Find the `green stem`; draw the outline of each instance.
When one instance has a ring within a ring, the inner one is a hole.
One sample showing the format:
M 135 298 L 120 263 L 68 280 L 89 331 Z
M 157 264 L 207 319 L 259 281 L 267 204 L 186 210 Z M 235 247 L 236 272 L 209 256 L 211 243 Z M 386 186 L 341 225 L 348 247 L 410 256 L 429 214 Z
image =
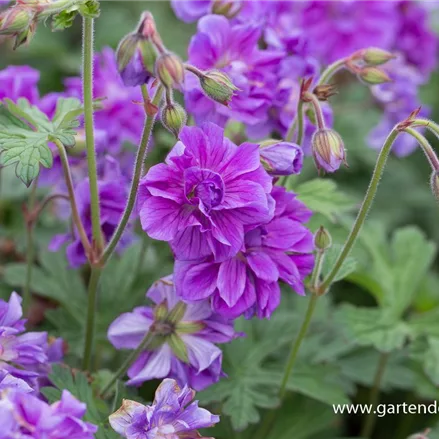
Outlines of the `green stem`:
M 312 104 L 314 112 L 316 119 L 318 129 L 321 130 L 325 129 L 326 127 L 322 110 L 318 99 L 317 96 L 311 93 L 307 93 L 306 96 Z
M 27 251 L 26 256 L 26 274 L 23 292 L 23 313 L 26 317 L 28 314 L 31 302 L 31 283 L 34 258 L 34 228 L 35 222 L 32 216 L 36 202 L 36 193 L 38 182 L 38 177 L 33 183 L 28 203 L 27 212 L 29 217 L 26 222 L 26 247 Z
M 85 131 L 87 153 L 88 171 L 90 190 L 91 217 L 93 238 L 94 243 L 93 247 L 99 254 L 103 248 L 103 238 L 100 223 L 100 209 L 97 170 L 95 146 L 94 133 L 93 110 L 93 60 L 94 30 L 94 19 L 83 16 L 83 89 L 84 109 Z
M 439 171 L 439 160 L 435 152 L 430 144 L 426 138 L 421 134 L 413 128 L 407 127 L 403 131 L 414 137 L 418 142 L 423 151 L 431 166 L 434 171 Z
M 90 370 L 92 358 L 92 352 L 94 339 L 96 310 L 97 306 L 98 288 L 99 279 L 101 274 L 101 268 L 97 266 L 92 265 L 88 288 L 88 294 L 87 317 L 86 324 L 85 341 L 83 359 L 83 370 Z
M 378 365 L 375 375 L 374 380 L 369 399 L 369 404 L 372 408 L 372 411 L 367 416 L 364 424 L 362 429 L 361 436 L 363 438 L 369 438 L 373 432 L 374 427 L 376 422 L 376 417 L 374 413 L 374 410 L 377 405 L 379 401 L 380 390 L 381 384 L 387 364 L 389 356 L 387 353 L 381 353 L 380 359 Z
M 279 392 L 279 396 L 281 401 L 283 400 L 286 394 L 288 381 L 297 359 L 298 353 L 301 345 L 305 337 L 309 327 L 317 302 L 318 296 L 314 294 L 312 294 L 309 302 L 307 311 L 303 322 L 298 335 L 293 345 L 290 353 L 288 359 L 286 367 L 284 373 Z
M 285 139 L 288 142 L 292 142 L 294 134 L 297 124 L 298 132 L 296 142 L 299 146 L 301 145 L 303 138 L 304 125 L 303 114 L 303 101 L 299 98 L 296 117 L 293 122 L 290 126 Z
M 133 175 L 128 200 L 123 214 L 119 224 L 104 252 L 102 257 L 102 261 L 105 262 L 109 259 L 116 247 L 125 229 L 133 210 L 137 194 L 140 179 L 142 175 L 143 166 L 147 153 L 148 145 L 150 140 L 152 129 L 155 119 L 155 115 L 151 116 L 149 114 L 146 118 L 141 141 L 137 153 Z M 156 106 L 159 104 L 162 97 L 163 89 L 160 87 L 157 91 L 152 102 Z
M 320 279 L 320 275 L 322 270 L 324 259 L 325 256 L 324 251 L 318 251 L 317 253 L 315 266 L 311 277 L 311 285 L 312 291 L 317 291 L 319 284 Z
M 146 350 L 151 343 L 155 336 L 154 331 L 148 331 L 143 339 L 140 343 L 138 347 L 128 356 L 120 367 L 116 372 L 109 382 L 103 387 L 101 394 L 102 398 L 105 398 L 112 388 L 117 381 L 121 378 L 123 378 L 129 368 L 134 362 L 141 353 Z
M 317 85 L 322 85 L 327 84 L 334 75 L 345 67 L 346 59 L 347 58 L 343 58 L 334 62 L 333 64 L 329 65 L 321 75 Z
M 353 227 L 333 268 L 319 287 L 318 295 L 324 295 L 330 286 L 351 250 L 365 221 L 371 207 L 379 185 L 380 180 L 393 144 L 399 133 L 399 132 L 396 126 L 388 136 L 381 150 L 372 176 L 371 181 Z
M 65 181 L 67 187 L 70 203 L 72 214 L 73 223 L 75 224 L 79 237 L 84 248 L 85 254 L 90 257 L 91 246 L 82 222 L 77 206 L 76 197 L 74 187 L 67 155 L 66 151 L 64 147 L 60 141 L 56 139 L 51 139 L 55 144 L 59 152 L 59 156 L 62 164 Z

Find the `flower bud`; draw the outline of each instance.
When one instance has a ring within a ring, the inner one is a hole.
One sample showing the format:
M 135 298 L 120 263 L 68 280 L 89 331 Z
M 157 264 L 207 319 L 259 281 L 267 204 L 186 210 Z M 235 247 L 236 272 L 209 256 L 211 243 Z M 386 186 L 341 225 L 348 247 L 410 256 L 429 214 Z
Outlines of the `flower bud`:
M 342 162 L 345 163 L 346 159 L 346 153 L 344 147 L 343 141 L 339 134 L 335 130 L 324 128 L 326 129 L 320 129 L 315 132 L 312 138 L 312 152 L 315 163 L 318 169 L 322 169 L 327 172 L 335 172 L 340 166 Z
M 324 251 L 330 248 L 332 244 L 332 238 L 329 232 L 322 226 L 321 226 L 316 233 L 314 237 L 314 244 L 316 249 L 322 251 Z
M 28 31 L 33 21 L 35 13 L 28 8 L 16 6 L 5 10 L 0 16 L 0 35 L 18 35 L 24 32 Z
M 137 33 L 141 35 L 145 38 L 147 39 L 151 39 L 155 38 L 158 34 L 156 27 L 155 21 L 153 16 L 149 11 L 145 11 L 142 15 L 137 29 Z
M 281 142 L 275 141 L 275 143 L 265 145 L 261 144 L 260 155 L 262 164 L 269 174 L 279 176 L 291 175 L 300 173 L 303 163 L 303 150 L 296 144 L 288 142 Z
M 203 90 L 208 97 L 215 101 L 227 106 L 230 102 L 233 96 L 235 91 L 238 90 L 227 75 L 219 71 L 213 70 L 214 71 L 209 71 L 200 77 L 200 84 Z
M 164 86 L 168 88 L 177 87 L 183 83 L 185 72 L 182 60 L 176 54 L 172 53 L 164 53 L 157 59 L 156 66 L 156 76 Z
M 163 126 L 176 136 L 174 137 L 178 138 L 180 130 L 186 125 L 187 116 L 185 111 L 183 107 L 177 103 L 173 102 L 164 106 L 161 113 L 161 119 Z
M 382 65 L 391 60 L 395 58 L 395 55 L 387 51 L 377 48 L 372 47 L 364 50 L 362 58 L 365 63 L 372 66 Z
M 223 15 L 230 19 L 236 16 L 242 8 L 241 1 L 233 0 L 214 0 L 212 7 L 212 14 Z
M 432 173 L 431 180 L 431 185 L 432 191 L 437 200 L 439 201 L 439 171 L 435 171 Z
M 361 69 L 358 75 L 360 79 L 367 84 L 372 85 L 387 83 L 392 81 L 388 74 L 382 70 L 376 67 L 366 67 Z

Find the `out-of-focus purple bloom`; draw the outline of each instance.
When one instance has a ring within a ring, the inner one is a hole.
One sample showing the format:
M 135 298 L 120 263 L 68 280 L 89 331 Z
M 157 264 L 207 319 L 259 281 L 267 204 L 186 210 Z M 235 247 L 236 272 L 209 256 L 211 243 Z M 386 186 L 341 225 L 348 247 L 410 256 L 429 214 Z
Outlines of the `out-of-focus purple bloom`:
M 86 405 L 74 398 L 68 391 L 64 390 L 60 400 L 50 405 L 34 396 L 19 389 L 9 390 L 0 393 L 0 420 L 2 427 L 0 434 L 1 439 L 23 438 L 36 439 L 62 439 L 66 438 L 77 439 L 93 439 L 97 429 L 95 425 L 81 420 L 86 411 Z
M 212 0 L 171 0 L 172 7 L 177 17 L 181 20 L 187 23 L 191 23 L 196 21 L 200 18 L 210 13 L 211 11 Z
M 106 168 L 103 178 L 98 181 L 98 187 L 100 202 L 100 223 L 105 242 L 108 242 L 115 231 L 124 210 L 127 198 L 127 187 L 126 182 L 115 159 L 106 156 Z M 67 258 L 71 266 L 75 268 L 80 266 L 87 262 L 87 256 L 77 231 L 75 227 L 73 236 L 71 233 L 56 235 L 52 240 L 49 246 L 49 250 L 54 251 L 58 251 L 64 243 L 71 242 L 67 247 Z M 75 189 L 76 198 L 79 214 L 90 242 L 92 238 L 91 206 L 89 181 L 87 177 L 77 185 Z M 118 245 L 117 250 L 121 251 L 133 241 L 133 234 L 130 225 Z
M 395 45 L 395 50 L 404 54 L 407 63 L 414 66 L 427 78 L 437 65 L 438 61 L 438 36 L 429 28 L 428 17 L 429 12 L 426 9 L 426 4 L 431 2 L 400 1 L 399 7 L 400 17 L 398 21 L 399 27 L 396 34 Z
M 262 163 L 269 174 L 279 176 L 283 176 L 300 173 L 303 163 L 303 150 L 296 144 L 288 142 L 276 142 L 265 146 L 261 146 L 260 152 Z
M 201 128 L 185 126 L 180 133 L 180 139 L 168 156 L 165 163 L 152 167 L 141 182 L 138 197 L 139 214 L 143 228 L 152 238 L 170 242 L 177 258 L 184 260 L 197 260 L 213 253 L 217 259 L 223 259 L 234 255 L 241 249 L 244 239 L 244 226 L 257 225 L 267 222 L 273 215 L 269 196 L 273 182 L 260 163 L 259 149 L 258 145 L 245 143 L 238 147 L 225 137 L 222 129 L 213 124 L 204 124 Z
M 107 133 L 107 147 L 110 152 L 119 152 L 123 142 L 130 142 L 136 145 L 140 138 L 145 116 L 143 106 L 138 104 L 138 102 L 143 102 L 141 92 L 139 87 L 126 87 L 123 83 L 118 71 L 114 51 L 109 48 L 105 48 L 102 52 L 96 55 L 94 65 L 94 98 L 105 98 L 102 103 L 103 109 L 96 112 L 94 116 L 96 128 Z M 80 77 L 66 79 L 66 92 L 71 96 L 82 99 L 82 82 Z
M 224 126 L 228 119 L 232 119 L 243 123 L 247 126 L 252 126 L 268 120 L 268 112 L 276 86 L 277 81 L 276 72 L 278 64 L 285 54 L 281 51 L 275 50 L 258 50 L 258 41 L 261 36 L 261 27 L 253 23 L 239 24 L 231 24 L 224 16 L 211 15 L 201 18 L 198 24 L 198 33 L 192 38 L 189 49 L 189 62 L 202 70 L 216 69 L 227 74 L 238 89 L 228 107 L 214 102 L 204 95 L 195 76 L 187 75 L 185 90 L 186 109 L 195 116 L 196 122 L 211 121 Z
M 311 212 L 296 198 L 295 194 L 286 192 L 285 188 L 274 186 L 272 196 L 276 204 L 274 217 L 270 222 L 248 231 L 245 236 L 245 242 L 240 252 L 235 257 L 219 263 L 207 259 L 201 263 L 184 262 L 176 261 L 174 276 L 177 294 L 185 301 L 192 302 L 211 297 L 214 310 L 230 319 L 243 314 L 249 317 L 254 314 L 261 318 L 268 318 L 280 302 L 280 293 L 279 280 L 286 282 L 298 294 L 304 295 L 303 279 L 312 271 L 314 262 L 312 233 L 303 224 L 311 217 Z
M 393 81 L 388 83 L 371 87 L 371 91 L 378 102 L 384 109 L 384 113 L 380 122 L 371 132 L 368 137 L 368 142 L 371 147 L 375 149 L 381 149 L 387 136 L 396 123 L 400 122 L 408 117 L 412 111 L 421 106 L 421 103 L 418 97 L 419 88 L 425 81 L 425 79 L 413 66 L 407 65 L 400 57 L 388 63 L 383 67 Z M 400 135 L 396 140 L 393 147 L 393 152 L 398 156 L 402 157 L 410 154 L 417 148 L 417 142 L 412 136 L 406 135 Z M 428 117 L 430 112 L 428 107 L 422 106 L 420 114 L 421 117 Z
M 108 337 L 111 343 L 118 349 L 136 349 L 147 332 L 154 326 L 155 330 L 160 332 L 157 336 L 158 342 L 141 354 L 128 371 L 129 380 L 128 384 L 139 385 L 148 380 L 170 377 L 175 379 L 182 385 L 187 383 L 196 390 L 201 390 L 218 381 L 221 376 L 222 351 L 213 343 L 223 343 L 231 340 L 236 336 L 232 324 L 227 320 L 213 312 L 209 301 L 201 301 L 194 304 L 185 304 L 176 297 L 172 276 L 168 276 L 155 283 L 146 294 L 157 305 L 155 309 L 148 307 L 136 307 L 133 312 L 122 314 L 111 325 L 108 331 Z M 179 316 L 174 318 L 169 315 L 170 311 Z
M 109 417 L 110 424 L 117 433 L 128 439 L 159 439 L 163 438 L 176 439 L 203 439 L 197 430 L 210 427 L 219 422 L 219 416 L 212 414 L 205 409 L 198 407 L 198 401 L 192 402 L 196 393 L 185 385 L 182 389 L 175 380 L 165 379 L 156 390 L 155 399 L 150 407 L 131 400 L 124 400 L 121 408 Z
M 0 371 L 0 394 L 6 390 L 12 389 L 26 393 L 31 393 L 35 390 L 31 388 L 27 382 L 21 379 L 14 376 L 2 368 Z
M 330 63 L 343 57 L 348 56 L 357 50 L 372 46 L 387 49 L 391 49 L 395 39 L 399 25 L 398 16 L 398 2 L 385 1 L 344 0 L 332 1 L 312 1 L 303 3 L 300 12 L 301 27 L 308 37 L 312 52 L 321 62 Z

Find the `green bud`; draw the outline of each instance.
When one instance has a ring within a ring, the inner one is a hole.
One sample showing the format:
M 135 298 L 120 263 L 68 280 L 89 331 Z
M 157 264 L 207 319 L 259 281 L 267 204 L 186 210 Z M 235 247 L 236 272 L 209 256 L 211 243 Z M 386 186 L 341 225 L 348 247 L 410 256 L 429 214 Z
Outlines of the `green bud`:
M 387 51 L 377 48 L 372 47 L 364 50 L 363 55 L 363 61 L 369 65 L 374 66 L 381 65 L 395 58 L 395 55 Z
M 156 76 L 164 86 L 168 88 L 177 87 L 183 83 L 185 74 L 185 70 L 183 64 L 181 60 L 176 54 L 172 53 L 165 53 L 160 55 L 156 62 Z
M 360 79 L 367 84 L 372 85 L 387 83 L 392 81 L 386 72 L 376 67 L 366 67 L 361 69 L 358 75 Z
M 213 70 L 214 71 L 209 71 L 200 77 L 200 84 L 203 90 L 207 96 L 213 100 L 226 106 L 230 103 L 235 91 L 238 90 L 227 75 L 219 71 Z
M 134 56 L 141 38 L 137 33 L 132 33 L 125 36 L 120 42 L 118 47 L 116 51 L 116 59 L 119 72 L 123 71 L 127 66 Z
M 160 322 L 165 321 L 166 318 L 168 314 L 168 307 L 167 302 L 166 300 L 158 304 L 154 309 L 154 319 L 156 322 Z
M 148 72 L 154 72 L 155 64 L 158 56 L 157 51 L 154 45 L 150 40 L 141 38 L 139 41 L 138 46 L 141 54 L 142 62 L 144 66 Z
M 432 173 L 431 180 L 431 185 L 432 191 L 437 200 L 439 201 L 439 171 L 435 171 Z
M 172 103 L 166 105 L 162 110 L 161 115 L 161 119 L 163 126 L 176 136 L 174 137 L 178 138 L 180 130 L 186 125 L 187 116 L 185 111 L 183 107 L 177 103 Z
M 0 16 L 0 35 L 20 35 L 24 33 L 28 33 L 34 18 L 35 13 L 30 10 L 29 8 L 17 6 L 15 6 L 5 10 Z
M 340 135 L 335 130 L 324 128 L 326 129 L 320 129 L 315 132 L 312 138 L 312 154 L 318 170 L 324 169 L 323 170 L 331 173 L 337 171 L 342 163 L 346 164 L 346 153 L 343 141 Z
M 324 251 L 330 248 L 332 244 L 332 238 L 329 232 L 322 225 L 315 234 L 314 239 L 314 244 L 316 249 L 322 251 Z
M 170 323 L 175 325 L 175 324 L 183 319 L 185 313 L 187 308 L 186 304 L 182 302 L 178 302 L 174 307 L 169 313 L 166 318 L 166 321 Z

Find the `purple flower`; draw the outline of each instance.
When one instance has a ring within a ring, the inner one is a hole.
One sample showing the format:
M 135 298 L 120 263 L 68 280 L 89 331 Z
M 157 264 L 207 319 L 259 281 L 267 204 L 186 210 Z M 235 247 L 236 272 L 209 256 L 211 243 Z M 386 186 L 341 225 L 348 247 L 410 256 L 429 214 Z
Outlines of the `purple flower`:
M 30 393 L 34 392 L 27 382 L 19 378 L 15 377 L 4 369 L 0 369 L 0 394 L 6 390 L 12 389 L 26 393 Z
M 116 229 L 125 207 L 127 196 L 127 184 L 121 173 L 117 162 L 112 157 L 106 157 L 106 169 L 104 173 L 104 177 L 98 181 L 98 187 L 100 202 L 100 224 L 106 243 L 110 240 Z M 58 251 L 63 244 L 70 242 L 67 248 L 67 258 L 71 266 L 75 268 L 80 266 L 87 262 L 87 256 L 77 231 L 75 227 L 74 234 L 70 233 L 57 235 L 53 238 L 49 246 L 49 250 L 54 251 Z M 89 181 L 87 177 L 77 185 L 75 189 L 76 198 L 79 214 L 90 242 L 92 238 L 91 206 Z M 132 231 L 130 225 L 118 245 L 117 250 L 121 251 L 132 242 L 133 238 Z
M 181 20 L 187 23 L 191 23 L 196 21 L 203 16 L 208 14 L 211 12 L 211 8 L 212 0 L 171 0 L 172 7 L 177 17 Z
M 269 174 L 278 176 L 295 174 L 299 174 L 302 168 L 303 162 L 303 150 L 296 144 L 288 142 L 278 142 L 263 146 L 261 145 L 260 153 L 262 162 L 264 166 Z
M 245 234 L 245 243 L 241 250 L 235 257 L 219 263 L 210 258 L 201 263 L 185 262 L 176 261 L 174 277 L 178 296 L 190 303 L 210 297 L 215 311 L 229 318 L 234 318 L 242 314 L 249 316 L 256 314 L 261 318 L 269 317 L 280 302 L 280 294 L 279 279 L 287 283 L 299 294 L 304 295 L 304 279 L 312 270 L 314 262 L 313 253 L 313 235 L 303 224 L 311 217 L 311 212 L 296 198 L 295 194 L 286 192 L 285 188 L 275 186 L 271 194 L 276 204 L 273 220 L 249 231 Z
M 157 332 L 156 338 L 150 347 L 140 355 L 128 371 L 129 385 L 139 385 L 148 380 L 170 377 L 174 378 L 182 385 L 187 383 L 195 389 L 201 390 L 218 381 L 221 375 L 222 351 L 213 343 L 222 343 L 230 341 L 236 336 L 232 325 L 225 319 L 212 311 L 209 301 L 201 301 L 195 304 L 185 304 L 176 297 L 172 276 L 168 276 L 155 283 L 146 294 L 156 305 L 155 309 L 148 307 L 136 307 L 133 312 L 122 314 L 111 325 L 108 331 L 108 337 L 111 343 L 118 349 L 136 349 L 147 332 L 153 329 Z
M 213 415 L 205 409 L 198 407 L 198 401 L 191 402 L 195 396 L 195 392 L 186 386 L 182 388 L 173 379 L 165 379 L 157 389 L 154 401 L 150 407 L 131 400 L 124 400 L 121 408 L 109 417 L 110 424 L 117 433 L 128 439 L 160 439 L 164 438 L 175 439 L 203 439 L 197 430 L 210 427 L 219 422 L 219 416 Z
M 66 438 L 75 439 L 93 439 L 97 426 L 81 420 L 86 410 L 86 406 L 74 398 L 68 391 L 64 390 L 60 400 L 50 405 L 34 396 L 17 388 L 16 390 L 9 390 L 0 393 L 0 418 L 2 426 L 0 434 L 1 439 L 21 438 L 48 439 L 62 439 Z
M 392 82 L 371 87 L 371 90 L 378 103 L 384 108 L 384 113 L 380 122 L 371 132 L 368 137 L 369 146 L 375 149 L 381 149 L 387 136 L 396 123 L 406 119 L 412 111 L 422 105 L 418 97 L 419 88 L 425 81 L 424 77 L 412 66 L 406 64 L 401 57 L 388 63 L 382 67 L 391 78 Z M 393 152 L 400 157 L 406 156 L 412 153 L 417 147 L 417 142 L 412 136 L 406 135 L 400 135 L 396 140 L 393 147 Z M 420 113 L 421 117 L 428 117 L 430 113 L 430 108 L 423 106 Z
M 256 125 L 268 120 L 268 112 L 276 86 L 276 68 L 284 55 L 282 51 L 272 50 L 258 50 L 258 42 L 262 34 L 262 28 L 255 23 L 237 24 L 231 24 L 224 16 L 210 15 L 201 19 L 198 24 L 198 33 L 192 38 L 189 49 L 189 62 L 202 70 L 216 69 L 227 74 L 238 89 L 231 102 L 229 107 L 213 102 L 204 95 L 195 76 L 187 75 L 185 89 L 185 100 L 187 110 L 194 115 L 197 122 L 210 121 L 222 126 L 230 119 L 241 122 L 248 126 Z
M 257 145 L 245 143 L 238 147 L 224 136 L 223 130 L 214 124 L 204 124 L 201 128 L 185 126 L 180 133 L 180 139 L 168 156 L 165 163 L 154 166 L 141 181 L 138 202 L 140 217 L 143 228 L 152 238 L 170 242 L 177 258 L 185 260 L 197 260 L 213 253 L 218 260 L 235 255 L 243 245 L 244 237 L 244 227 L 267 222 L 272 215 L 269 195 L 272 185 L 271 179 L 260 163 L 259 149 Z
M 102 52 L 95 57 L 94 68 L 94 98 L 105 98 L 102 103 L 103 109 L 95 113 L 95 127 L 99 130 L 106 132 L 108 141 L 107 148 L 114 153 L 119 152 L 124 142 L 128 141 L 134 144 L 138 143 L 144 123 L 145 116 L 143 106 L 137 103 L 143 101 L 139 87 L 126 87 L 123 83 L 118 71 L 114 51 L 109 48 L 105 48 Z M 82 99 L 82 82 L 80 77 L 66 79 L 66 91 L 69 95 Z
M 391 49 L 395 39 L 399 25 L 398 16 L 398 2 L 379 1 L 347 0 L 311 1 L 303 3 L 300 12 L 299 10 L 302 31 L 306 34 L 311 45 L 311 51 L 321 62 L 330 63 L 343 57 L 351 55 L 354 51 L 367 47 L 379 47 L 385 49 Z
M 429 28 L 429 13 L 426 9 L 426 2 L 420 3 L 409 1 L 401 1 L 399 4 L 400 17 L 398 22 L 399 28 L 396 34 L 395 45 L 396 51 L 402 52 L 407 62 L 415 67 L 427 78 L 437 65 L 438 43 L 438 36 Z

